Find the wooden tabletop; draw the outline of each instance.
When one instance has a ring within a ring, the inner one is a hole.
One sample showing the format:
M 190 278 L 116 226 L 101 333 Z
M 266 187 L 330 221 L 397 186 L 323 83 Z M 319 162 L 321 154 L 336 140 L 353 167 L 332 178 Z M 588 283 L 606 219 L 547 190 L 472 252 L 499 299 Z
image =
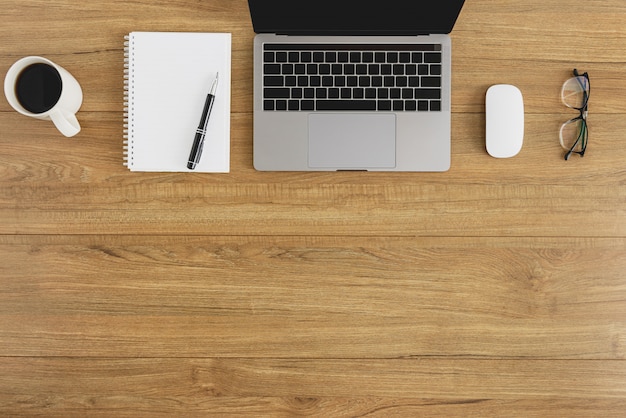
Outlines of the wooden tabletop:
M 0 0 L 0 69 L 3 75 L 14 61 L 26 55 L 44 55 L 70 71 L 82 85 L 85 99 L 78 115 L 83 130 L 75 138 L 64 138 L 50 123 L 22 116 L 0 101 L 0 416 L 294 416 L 616 416 L 625 416 L 626 393 L 626 3 L 622 0 L 574 2 L 567 0 L 467 0 L 453 31 L 452 166 L 446 173 L 336 173 L 256 172 L 252 165 L 252 27 L 246 0 L 48 1 Z M 139 30 L 232 32 L 231 172 L 227 174 L 129 172 L 122 164 L 123 36 Z M 517 157 L 500 160 L 485 152 L 485 91 L 497 82 L 517 85 L 525 96 L 525 146 Z M 561 103 L 560 88 L 575 68 L 589 73 L 591 84 L 588 153 L 564 161 L 559 139 L 559 125 L 578 114 Z

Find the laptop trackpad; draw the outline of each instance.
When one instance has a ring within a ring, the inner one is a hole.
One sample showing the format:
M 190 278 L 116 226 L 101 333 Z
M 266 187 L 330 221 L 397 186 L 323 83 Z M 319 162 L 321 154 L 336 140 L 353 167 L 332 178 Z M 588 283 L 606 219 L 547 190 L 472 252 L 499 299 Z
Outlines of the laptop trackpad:
M 396 161 L 396 116 L 392 113 L 377 114 L 373 113 L 365 114 L 342 113 L 338 114 L 314 114 L 309 114 L 309 149 L 308 160 L 310 168 L 346 169 L 391 168 L 395 167 Z

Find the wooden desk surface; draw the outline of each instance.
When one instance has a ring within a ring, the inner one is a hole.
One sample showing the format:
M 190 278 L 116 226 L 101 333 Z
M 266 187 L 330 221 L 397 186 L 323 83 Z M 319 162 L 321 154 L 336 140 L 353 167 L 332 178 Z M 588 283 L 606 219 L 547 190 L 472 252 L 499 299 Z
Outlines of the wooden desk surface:
M 50 123 L 22 117 L 0 101 L 0 416 L 203 416 L 208 415 L 293 416 L 625 416 L 626 394 L 626 2 L 606 0 L 574 4 L 568 0 L 468 0 L 452 33 L 454 51 L 452 169 L 445 173 L 261 173 L 252 168 L 252 29 L 246 0 L 30 1 L 0 0 L 0 69 L 3 74 L 22 55 L 43 55 L 66 67 L 82 83 L 85 99 L 78 116 L 84 130 L 74 139 L 63 138 Z M 122 87 L 123 35 L 134 30 L 233 32 L 231 173 L 227 174 L 170 174 L 132 173 L 122 166 Z M 525 95 L 526 133 L 523 151 L 511 160 L 496 160 L 484 150 L 484 95 L 489 84 L 515 83 Z M 592 88 L 589 109 L 590 140 L 586 157 L 563 161 L 558 138 L 559 125 L 576 114 L 560 102 L 560 87 L 575 68 L 589 72 Z

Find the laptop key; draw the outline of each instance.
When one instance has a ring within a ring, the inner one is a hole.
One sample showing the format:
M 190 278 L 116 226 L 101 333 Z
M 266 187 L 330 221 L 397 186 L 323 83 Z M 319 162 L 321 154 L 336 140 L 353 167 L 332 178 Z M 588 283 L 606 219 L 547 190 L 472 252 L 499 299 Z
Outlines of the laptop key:
M 276 110 L 287 110 L 287 101 L 285 100 L 277 100 L 276 103 Z
M 282 86 L 284 85 L 284 80 L 283 76 L 264 76 L 264 85 L 269 87 Z
M 424 87 L 441 87 L 441 77 L 422 77 L 421 82 L 421 86 Z
M 271 99 L 285 99 L 290 97 L 290 89 L 288 88 L 264 88 L 264 98 Z
M 349 111 L 359 111 L 376 110 L 376 100 L 316 100 L 316 106 L 318 111 L 340 111 L 344 110 Z
M 424 62 L 429 63 L 441 63 L 441 53 L 437 53 L 433 52 L 431 53 L 424 53 Z
M 417 88 L 414 92 L 414 97 L 417 99 L 440 99 L 441 97 L 441 91 L 438 89 L 423 89 Z
M 389 111 L 391 110 L 392 102 L 389 100 L 382 100 L 378 101 L 378 110 L 381 111 Z
M 327 87 L 331 87 L 334 85 L 333 80 L 334 82 L 334 77 L 332 76 L 323 76 L 322 79 L 322 86 Z
M 294 68 L 293 64 L 283 64 L 282 67 L 282 74 L 285 75 L 290 75 L 294 74 Z
M 280 74 L 281 70 L 281 65 L 279 64 L 265 64 L 264 67 L 264 73 L 267 74 Z

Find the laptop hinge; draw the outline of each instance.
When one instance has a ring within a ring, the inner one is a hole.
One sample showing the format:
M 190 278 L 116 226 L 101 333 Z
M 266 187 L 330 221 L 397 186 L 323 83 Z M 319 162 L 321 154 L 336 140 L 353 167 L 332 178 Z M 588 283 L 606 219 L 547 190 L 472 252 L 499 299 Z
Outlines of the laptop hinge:
M 317 33 L 307 32 L 299 32 L 276 32 L 275 35 L 280 36 L 357 36 L 355 37 L 362 36 L 364 37 L 367 36 L 426 36 L 431 35 L 431 33 L 408 33 L 388 32 L 380 33 L 382 32 L 374 33 L 359 33 L 331 32 Z

